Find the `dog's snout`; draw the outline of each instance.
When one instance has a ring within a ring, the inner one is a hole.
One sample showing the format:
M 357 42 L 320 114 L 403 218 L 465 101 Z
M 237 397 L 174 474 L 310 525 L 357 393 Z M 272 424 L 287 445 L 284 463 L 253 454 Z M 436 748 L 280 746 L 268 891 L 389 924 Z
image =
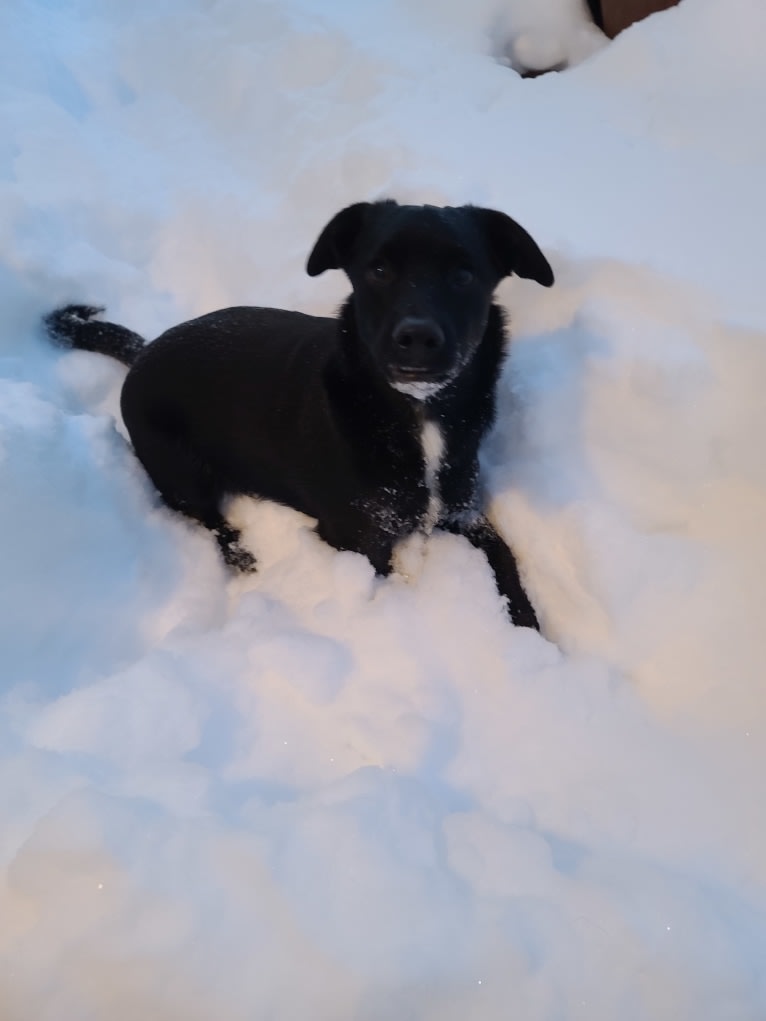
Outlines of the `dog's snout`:
M 401 321 L 393 332 L 393 340 L 395 346 L 401 354 L 405 354 L 410 359 L 416 360 L 421 357 L 426 360 L 440 350 L 444 346 L 445 340 L 444 332 L 438 324 L 430 320 L 409 317 Z

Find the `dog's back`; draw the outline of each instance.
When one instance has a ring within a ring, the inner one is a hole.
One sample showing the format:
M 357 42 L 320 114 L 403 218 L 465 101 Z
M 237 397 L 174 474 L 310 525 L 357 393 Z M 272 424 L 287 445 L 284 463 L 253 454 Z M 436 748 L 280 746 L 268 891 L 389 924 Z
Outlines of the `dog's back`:
M 237 307 L 215 312 L 171 329 L 147 346 L 126 379 L 122 395 L 122 416 L 141 461 L 156 463 L 161 449 L 172 448 L 160 472 L 165 488 L 176 494 L 182 487 L 171 462 L 180 448 L 193 450 L 200 464 L 212 464 L 219 493 L 249 493 L 282 502 L 317 518 L 321 510 L 312 494 L 332 487 L 331 468 L 344 444 L 328 407 L 323 379 L 336 348 L 335 321 L 277 309 Z

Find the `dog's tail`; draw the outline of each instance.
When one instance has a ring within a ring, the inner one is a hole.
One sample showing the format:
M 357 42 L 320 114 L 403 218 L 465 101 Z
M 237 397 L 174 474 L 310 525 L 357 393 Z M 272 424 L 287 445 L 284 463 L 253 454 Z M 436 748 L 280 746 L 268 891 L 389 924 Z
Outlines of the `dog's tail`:
M 50 313 L 43 319 L 45 329 L 49 337 L 57 344 L 64 347 L 89 351 L 111 356 L 126 365 L 131 366 L 145 346 L 145 340 L 134 332 L 122 326 L 92 318 L 105 310 L 100 307 L 73 304 L 65 306 Z

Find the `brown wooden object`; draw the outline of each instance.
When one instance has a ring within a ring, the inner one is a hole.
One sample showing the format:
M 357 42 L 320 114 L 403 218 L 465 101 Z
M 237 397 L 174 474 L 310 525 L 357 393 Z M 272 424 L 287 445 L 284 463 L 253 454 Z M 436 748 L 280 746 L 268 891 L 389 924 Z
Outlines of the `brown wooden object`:
M 630 25 L 658 11 L 664 10 L 676 5 L 679 0 L 600 0 L 601 14 L 604 32 L 611 38 Z

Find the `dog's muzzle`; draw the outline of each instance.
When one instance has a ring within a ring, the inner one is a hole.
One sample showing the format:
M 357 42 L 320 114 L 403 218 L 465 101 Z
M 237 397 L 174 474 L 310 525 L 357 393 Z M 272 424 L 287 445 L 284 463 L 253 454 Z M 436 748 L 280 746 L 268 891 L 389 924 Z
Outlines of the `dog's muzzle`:
M 394 385 L 418 382 L 425 383 L 437 383 L 447 376 L 451 367 L 446 353 L 446 339 L 442 328 L 433 320 L 414 317 L 407 317 L 399 322 L 392 333 L 389 355 L 389 372 L 391 381 Z

